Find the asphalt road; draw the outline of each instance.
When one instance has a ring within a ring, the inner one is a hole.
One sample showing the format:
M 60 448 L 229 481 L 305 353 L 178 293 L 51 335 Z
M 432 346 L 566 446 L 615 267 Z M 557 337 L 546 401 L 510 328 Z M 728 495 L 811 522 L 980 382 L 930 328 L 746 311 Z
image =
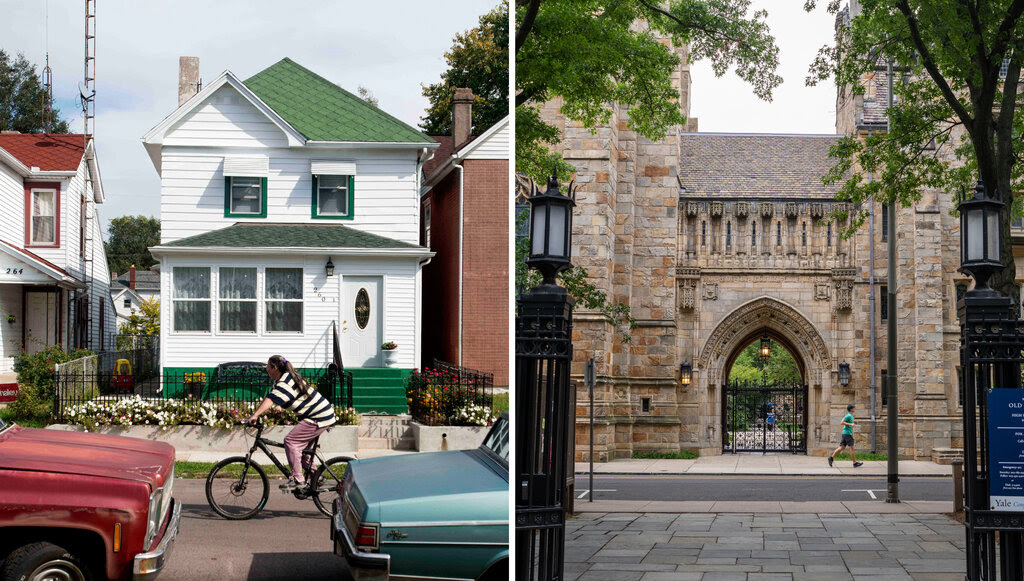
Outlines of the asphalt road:
M 168 567 L 158 576 L 161 581 L 194 581 L 198 579 L 237 580 L 289 580 L 293 579 L 347 581 L 352 580 L 340 557 L 335 556 L 329 536 L 329 519 L 318 511 L 311 500 L 301 501 L 276 489 L 281 480 L 271 480 L 272 489 L 266 508 L 253 519 L 242 521 L 225 520 L 210 510 L 205 497 L 205 479 L 178 479 L 175 483 L 175 497 L 183 503 L 182 521 Z
M 744 476 L 654 475 L 595 475 L 594 480 L 594 500 L 735 501 L 751 500 L 762 501 L 862 501 L 875 500 L 884 503 L 887 493 L 887 486 L 885 477 L 791 476 L 768 475 L 755 477 Z M 953 482 L 951 477 L 909 477 L 900 479 L 899 494 L 901 500 L 951 500 L 953 496 Z M 589 474 L 576 474 L 575 486 L 577 502 L 588 499 Z

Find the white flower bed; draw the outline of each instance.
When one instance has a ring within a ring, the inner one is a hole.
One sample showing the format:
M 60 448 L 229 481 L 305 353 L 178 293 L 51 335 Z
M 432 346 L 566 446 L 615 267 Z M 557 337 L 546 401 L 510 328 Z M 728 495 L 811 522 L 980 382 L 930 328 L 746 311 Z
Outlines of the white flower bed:
M 468 404 L 454 411 L 453 418 L 458 425 L 471 426 L 490 426 L 497 420 L 497 416 L 491 414 L 491 407 L 475 404 Z

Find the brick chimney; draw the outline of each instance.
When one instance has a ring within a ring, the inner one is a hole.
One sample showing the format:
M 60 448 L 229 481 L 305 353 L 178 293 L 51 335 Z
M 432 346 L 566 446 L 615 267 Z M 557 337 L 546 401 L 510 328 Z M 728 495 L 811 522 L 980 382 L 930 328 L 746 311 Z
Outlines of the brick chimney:
M 133 290 L 136 288 L 136 269 L 134 264 L 131 264 L 129 272 L 129 288 Z
M 456 88 L 452 101 L 452 105 L 453 119 L 452 124 L 453 146 L 457 147 L 469 140 L 471 136 L 472 124 L 472 104 L 474 100 L 474 96 L 472 90 L 468 88 Z
M 199 62 L 199 57 L 180 56 L 179 60 L 178 103 L 179 107 L 201 90 L 201 84 Z

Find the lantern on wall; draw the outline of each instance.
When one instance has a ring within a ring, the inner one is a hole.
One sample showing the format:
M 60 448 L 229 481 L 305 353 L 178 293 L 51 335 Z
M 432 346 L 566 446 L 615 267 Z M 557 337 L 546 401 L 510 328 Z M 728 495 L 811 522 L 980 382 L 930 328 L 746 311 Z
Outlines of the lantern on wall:
M 760 356 L 763 361 L 767 361 L 769 359 L 771 352 L 771 341 L 768 336 L 766 329 L 763 336 L 760 341 Z
M 335 267 L 330 257 L 326 264 L 325 268 L 327 277 L 331 277 L 334 275 Z
M 543 277 L 543 284 L 554 284 L 556 274 L 570 267 L 572 210 L 575 195 L 573 184 L 570 183 L 568 193 L 564 195 L 560 192 L 556 172 L 548 181 L 547 189 L 542 193 L 535 193 L 528 199 L 531 205 L 530 240 L 530 255 L 526 261 L 529 267 L 539 270 Z
M 984 184 L 980 180 L 975 188 L 973 197 L 961 201 L 958 207 L 960 220 L 961 266 L 958 270 L 973 277 L 975 281 L 975 291 L 989 291 L 988 280 L 991 274 L 1003 268 L 1001 257 L 1001 214 L 1004 204 L 994 196 L 989 194 Z
M 839 376 L 839 381 L 841 386 L 845 387 L 849 385 L 850 381 L 850 364 L 844 361 L 839 364 L 839 368 L 838 370 Z
M 685 362 L 680 365 L 680 383 L 683 385 L 689 385 L 692 380 L 692 366 L 689 362 Z

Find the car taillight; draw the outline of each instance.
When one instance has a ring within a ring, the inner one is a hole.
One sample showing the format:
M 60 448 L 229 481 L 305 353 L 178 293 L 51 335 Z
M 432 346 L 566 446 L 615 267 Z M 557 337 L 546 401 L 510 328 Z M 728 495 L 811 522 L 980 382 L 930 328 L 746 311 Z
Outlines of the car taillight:
M 377 536 L 378 528 L 374 526 L 369 526 L 361 523 L 356 532 L 355 539 L 356 546 L 377 549 Z

